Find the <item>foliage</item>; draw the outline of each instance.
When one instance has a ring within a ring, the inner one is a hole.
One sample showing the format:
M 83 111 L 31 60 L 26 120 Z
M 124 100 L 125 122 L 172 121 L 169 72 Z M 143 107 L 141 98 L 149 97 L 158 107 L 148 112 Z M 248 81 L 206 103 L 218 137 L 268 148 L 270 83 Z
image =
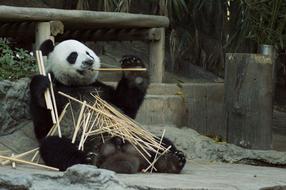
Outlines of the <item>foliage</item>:
M 262 43 L 274 45 L 281 49 L 285 49 L 286 31 L 286 0 L 186 0 L 96 0 L 76 0 L 74 1 L 64 1 L 65 3 L 70 2 L 74 5 L 68 8 L 85 9 L 100 11 L 130 12 L 137 13 L 164 15 L 169 17 L 170 21 L 170 26 L 166 31 L 166 50 L 170 51 L 171 63 L 171 67 L 172 71 L 187 71 L 184 65 L 193 64 L 198 65 L 217 74 L 223 73 L 224 61 L 224 52 L 231 52 L 256 53 L 257 45 Z
M 26 77 L 36 72 L 37 68 L 36 66 L 34 57 L 29 54 L 29 52 L 23 49 L 19 48 L 12 49 L 10 42 L 6 39 L 4 38 L 0 38 L 0 80 L 7 79 L 13 80 L 18 79 L 22 77 Z
M 286 13 L 286 0 L 241 0 L 239 1 L 235 0 L 231 0 L 231 4 L 234 4 L 236 10 L 230 10 L 233 11 L 230 21 L 232 29 L 231 36 L 229 42 L 235 47 L 237 47 L 243 43 L 244 43 L 244 40 L 252 40 L 258 44 L 263 44 L 274 45 L 276 48 L 281 49 L 285 48 L 286 38 Z
M 96 10 L 106 11 L 123 12 L 132 12 L 148 14 L 152 14 L 168 16 L 170 20 L 170 27 L 167 33 L 168 40 L 167 40 L 169 48 L 171 55 L 172 62 L 174 62 L 185 54 L 187 49 L 190 49 L 190 44 L 193 44 L 193 39 L 191 34 L 190 36 L 190 31 L 194 31 L 191 22 L 190 1 L 186 0 L 138 0 L 134 1 L 130 0 L 98 0 L 97 4 L 93 5 L 97 8 Z M 85 4 L 92 1 L 84 0 L 79 0 L 78 3 Z M 91 6 L 90 9 L 94 9 Z

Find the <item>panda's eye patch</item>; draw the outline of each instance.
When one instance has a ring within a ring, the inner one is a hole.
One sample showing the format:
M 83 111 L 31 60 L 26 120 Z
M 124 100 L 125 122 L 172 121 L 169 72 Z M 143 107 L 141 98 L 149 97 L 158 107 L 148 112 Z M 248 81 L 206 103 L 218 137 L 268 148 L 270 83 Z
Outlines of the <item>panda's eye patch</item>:
M 75 63 L 78 56 L 78 53 L 77 52 L 74 52 L 70 53 L 70 54 L 66 59 L 68 63 L 73 64 Z
M 88 51 L 86 51 L 86 54 L 94 60 L 93 55 L 92 57 Z

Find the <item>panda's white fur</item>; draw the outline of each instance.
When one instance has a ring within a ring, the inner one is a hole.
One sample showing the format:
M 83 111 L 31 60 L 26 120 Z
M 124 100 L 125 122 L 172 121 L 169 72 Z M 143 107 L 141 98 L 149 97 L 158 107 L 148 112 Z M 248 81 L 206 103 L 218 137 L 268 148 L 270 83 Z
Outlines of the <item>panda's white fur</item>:
M 62 42 L 55 46 L 53 51 L 48 55 L 47 72 L 52 72 L 55 78 L 59 81 L 65 85 L 89 85 L 93 83 L 97 80 L 98 75 L 98 71 L 94 71 L 94 69 L 98 69 L 100 66 L 100 59 L 93 51 L 83 44 L 78 41 L 74 40 L 67 40 Z M 70 55 L 71 52 L 76 52 L 78 55 L 74 64 L 69 63 L 66 58 Z M 83 63 L 88 60 L 93 60 L 93 65 L 88 65 Z

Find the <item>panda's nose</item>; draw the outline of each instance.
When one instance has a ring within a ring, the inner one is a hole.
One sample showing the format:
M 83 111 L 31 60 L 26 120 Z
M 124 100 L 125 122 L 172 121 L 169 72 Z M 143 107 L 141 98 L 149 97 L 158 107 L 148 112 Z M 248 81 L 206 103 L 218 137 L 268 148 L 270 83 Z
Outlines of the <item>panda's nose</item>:
M 86 60 L 82 63 L 86 66 L 92 66 L 94 62 L 94 60 L 90 59 Z

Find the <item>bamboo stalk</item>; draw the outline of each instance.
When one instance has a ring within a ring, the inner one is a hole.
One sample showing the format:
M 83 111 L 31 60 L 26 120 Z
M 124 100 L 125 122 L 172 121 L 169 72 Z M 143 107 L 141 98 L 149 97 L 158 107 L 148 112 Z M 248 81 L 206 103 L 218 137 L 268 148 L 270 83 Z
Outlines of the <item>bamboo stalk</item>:
M 156 171 L 158 170 L 155 170 L 154 164 L 158 161 L 159 158 L 163 155 L 168 151 L 169 151 L 169 149 L 173 146 L 169 146 L 168 148 L 164 150 L 164 152 L 157 157 L 157 159 L 154 159 L 154 160 L 147 168 L 143 170 L 143 172 L 147 172 L 151 167 L 154 167 L 155 172 Z
M 16 158 L 4 156 L 0 155 L 0 158 L 3 159 L 12 161 L 20 163 L 27 164 L 29 165 L 38 167 L 48 169 L 55 171 L 59 171 L 59 169 L 57 168 L 51 167 L 44 165 L 31 162 L 23 160 L 18 159 Z
M 53 86 L 50 73 L 48 73 L 48 76 L 50 83 L 51 96 L 53 108 L 53 112 L 55 116 L 57 128 L 58 130 L 58 136 L 61 138 L 62 137 L 61 130 L 59 122 L 59 118 L 57 108 L 55 96 L 53 88 Z
M 133 146 L 145 160 L 151 165 L 152 164 L 149 160 L 149 159 L 145 157 L 145 156 L 136 146 L 132 144 Z M 157 171 L 157 170 L 154 166 L 154 170 Z
M 164 138 L 165 132 L 167 130 L 164 129 L 159 143 L 161 146 L 162 142 L 163 138 Z M 154 159 L 155 161 L 157 158 L 157 156 L 159 152 L 159 149 L 157 149 Z M 152 173 L 154 166 L 153 167 L 152 165 L 150 173 L 151 172 Z
M 64 108 L 62 112 L 59 117 L 59 121 L 60 123 L 63 118 L 69 105 L 71 104 L 69 103 L 67 103 Z M 55 123 L 48 133 L 47 136 L 54 135 L 54 134 L 56 130 L 55 130 L 57 126 Z
M 87 114 L 86 120 L 85 118 L 85 122 L 83 128 L 81 139 L 79 144 L 78 149 L 79 150 L 83 149 L 83 143 L 86 130 L 88 123 L 91 113 L 89 111 Z
M 40 62 L 41 58 L 40 60 L 40 51 L 36 50 L 36 58 L 38 66 L 39 72 L 40 74 L 45 76 L 45 72 L 44 71 L 41 63 Z
M 99 68 L 97 69 L 91 69 L 94 71 L 103 71 L 110 72 L 125 71 L 147 71 L 147 69 L 145 68 Z
M 50 110 L 51 110 L 51 115 L 53 123 L 54 125 L 56 122 L 56 120 L 54 111 L 52 102 L 51 95 L 49 90 L 47 90 L 44 94 L 45 99 L 47 108 Z M 38 65 L 39 71 L 41 75 L 46 76 L 46 73 L 43 61 L 42 52 L 39 50 L 37 50 L 36 53 L 36 57 Z
M 77 121 L 77 125 L 76 125 L 72 140 L 72 143 L 74 143 L 76 139 L 77 134 L 80 127 L 81 120 L 85 107 L 87 106 L 86 101 L 84 101 L 81 108 L 79 116 Z
M 96 122 L 99 115 L 100 114 L 96 114 L 95 118 L 94 118 L 92 123 L 89 127 L 88 131 L 85 135 L 83 142 L 83 146 L 84 144 L 89 136 L 90 136 L 90 132 L 91 132 L 94 126 L 95 122 Z
M 14 158 L 20 158 L 30 154 L 31 153 L 32 153 L 38 150 L 40 148 L 36 148 L 31 150 L 30 150 L 20 154 L 14 156 Z M 9 163 L 10 161 L 11 160 L 6 160 L 2 162 L 1 161 L 1 165 L 5 165 Z
M 38 151 L 36 151 L 31 160 L 32 163 L 34 160 L 35 160 L 39 153 L 39 149 Z
M 12 164 L 12 168 L 14 168 L 15 170 L 16 166 L 16 164 L 13 160 Z M 14 154 L 13 152 L 11 155 L 11 156 L 13 159 L 15 155 Z

